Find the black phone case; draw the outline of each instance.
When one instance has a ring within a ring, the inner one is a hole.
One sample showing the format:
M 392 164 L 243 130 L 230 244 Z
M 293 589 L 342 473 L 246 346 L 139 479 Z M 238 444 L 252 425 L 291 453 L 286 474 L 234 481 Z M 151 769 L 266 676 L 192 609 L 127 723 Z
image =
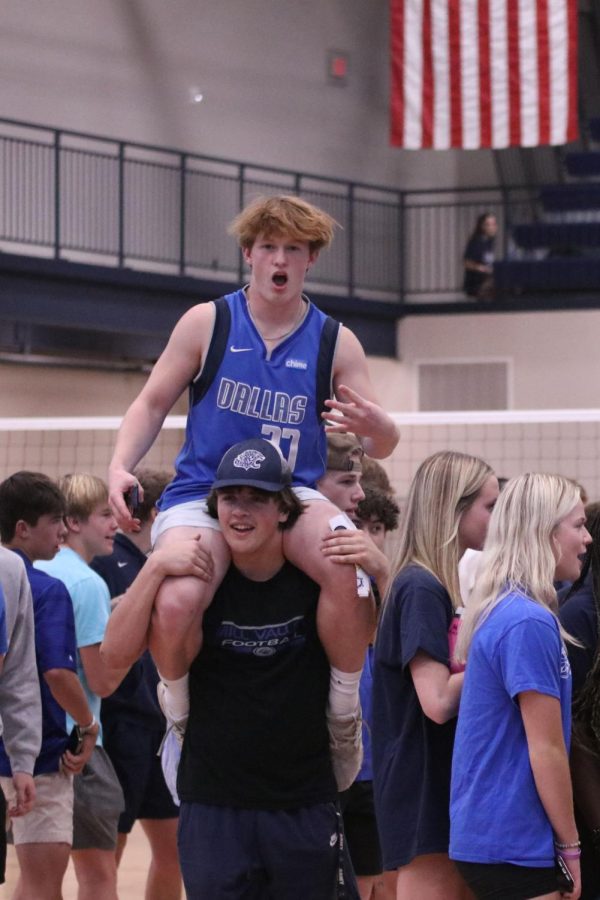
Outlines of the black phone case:
M 133 515 L 136 511 L 139 505 L 139 486 L 136 484 L 129 489 L 126 494 L 126 503 L 131 514 Z
M 561 891 L 572 891 L 574 887 L 574 881 L 571 873 L 567 866 L 567 864 L 561 856 L 557 854 L 555 860 L 556 858 L 557 877 L 558 885 Z
M 77 726 L 74 726 L 69 736 L 67 745 L 66 749 L 73 754 L 77 755 L 81 752 L 83 744 L 83 738 L 80 734 Z

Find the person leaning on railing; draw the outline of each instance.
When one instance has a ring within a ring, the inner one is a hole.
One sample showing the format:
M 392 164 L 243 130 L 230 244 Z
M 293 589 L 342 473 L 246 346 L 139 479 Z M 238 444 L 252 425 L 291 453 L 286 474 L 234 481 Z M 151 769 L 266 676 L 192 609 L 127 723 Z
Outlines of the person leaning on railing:
M 495 237 L 497 232 L 497 221 L 495 215 L 489 212 L 485 212 L 478 217 L 474 230 L 469 239 L 463 256 L 464 270 L 463 290 L 469 296 L 482 300 L 491 300 L 494 296 L 493 270 Z

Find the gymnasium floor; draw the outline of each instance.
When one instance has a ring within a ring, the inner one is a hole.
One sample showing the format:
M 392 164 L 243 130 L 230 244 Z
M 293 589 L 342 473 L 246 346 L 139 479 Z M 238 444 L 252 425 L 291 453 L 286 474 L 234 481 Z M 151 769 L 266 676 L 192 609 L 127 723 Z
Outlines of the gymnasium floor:
M 144 888 L 149 861 L 149 851 L 147 842 L 142 830 L 139 826 L 135 825 L 127 843 L 119 871 L 119 879 L 118 888 L 119 900 L 142 900 L 144 893 Z M 8 850 L 6 883 L 0 887 L 0 900 L 10 900 L 18 875 L 18 867 L 14 849 L 11 845 Z M 70 863 L 63 885 L 63 900 L 76 900 L 77 895 L 76 882 L 72 866 Z

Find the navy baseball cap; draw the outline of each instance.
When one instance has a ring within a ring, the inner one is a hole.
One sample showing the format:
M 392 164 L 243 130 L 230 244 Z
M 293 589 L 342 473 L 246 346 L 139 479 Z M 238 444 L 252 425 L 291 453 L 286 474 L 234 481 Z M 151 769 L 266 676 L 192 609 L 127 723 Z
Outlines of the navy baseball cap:
M 275 493 L 291 485 L 291 470 L 277 447 L 267 440 L 256 438 L 235 444 L 225 453 L 218 467 L 213 489 L 238 486 L 248 486 Z

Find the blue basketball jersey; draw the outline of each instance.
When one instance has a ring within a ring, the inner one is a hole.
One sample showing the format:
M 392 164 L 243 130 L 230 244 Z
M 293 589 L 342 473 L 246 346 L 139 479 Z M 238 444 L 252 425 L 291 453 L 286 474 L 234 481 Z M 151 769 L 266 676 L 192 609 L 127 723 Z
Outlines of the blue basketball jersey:
M 161 510 L 208 495 L 222 455 L 235 443 L 258 436 L 270 440 L 278 446 L 292 469 L 294 484 L 313 487 L 325 472 L 327 455 L 326 437 L 320 416 L 325 399 L 331 396 L 333 359 L 340 326 L 308 301 L 308 311 L 298 328 L 269 353 L 249 313 L 244 291 L 240 289 L 215 302 L 216 316 L 214 331 L 202 370 L 189 389 L 189 405 L 185 441 L 175 463 L 176 476 L 165 491 L 158 505 Z

